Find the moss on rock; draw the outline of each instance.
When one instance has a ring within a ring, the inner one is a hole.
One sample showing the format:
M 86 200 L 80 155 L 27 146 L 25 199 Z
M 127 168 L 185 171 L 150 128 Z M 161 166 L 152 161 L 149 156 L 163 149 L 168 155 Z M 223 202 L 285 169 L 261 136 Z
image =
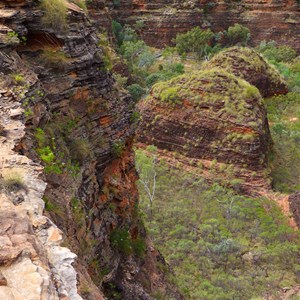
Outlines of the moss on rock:
M 153 144 L 159 148 L 178 152 L 192 158 L 216 159 L 223 162 L 229 163 L 246 164 L 255 169 L 266 165 L 266 157 L 271 141 L 264 105 L 258 89 L 244 80 L 219 68 L 213 68 L 179 76 L 170 80 L 155 84 L 149 96 L 139 105 L 142 118 L 137 135 L 139 141 L 148 144 Z M 158 120 L 157 115 L 161 116 Z
M 250 119 L 256 123 L 256 125 L 260 123 L 260 120 L 257 120 L 256 108 L 262 106 L 262 99 L 258 89 L 242 79 L 236 77 L 236 76 L 218 68 L 204 70 L 179 76 L 168 81 L 158 83 L 154 85 L 151 95 L 148 99 L 154 98 L 165 104 L 182 105 L 186 105 L 193 106 L 195 110 L 210 109 L 211 116 L 219 117 L 221 113 L 228 118 L 234 118 L 237 123 L 244 123 L 244 118 Z M 247 102 L 253 102 L 258 105 L 247 104 Z
M 208 62 L 203 65 L 204 69 L 209 69 L 217 67 L 221 68 L 239 77 L 244 79 L 259 89 L 262 96 L 266 97 L 278 94 L 283 94 L 287 93 L 288 89 L 287 85 L 284 80 L 276 69 L 265 61 L 262 56 L 252 49 L 244 47 L 233 47 L 220 52 Z

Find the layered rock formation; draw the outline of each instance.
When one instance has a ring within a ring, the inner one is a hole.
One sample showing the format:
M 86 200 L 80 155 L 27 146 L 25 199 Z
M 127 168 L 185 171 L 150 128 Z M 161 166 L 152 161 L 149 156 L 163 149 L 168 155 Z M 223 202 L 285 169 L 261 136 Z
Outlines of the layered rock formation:
M 215 159 L 221 162 L 244 165 L 251 169 L 260 169 L 266 165 L 266 157 L 271 141 L 265 110 L 260 93 L 255 87 L 227 72 L 219 69 L 210 69 L 187 75 L 183 75 L 167 82 L 160 83 L 155 85 L 150 95 L 140 106 L 142 118 L 137 137 L 138 141 L 155 145 L 159 148 L 178 152 L 192 158 Z
M 238 23 L 247 26 L 250 30 L 252 38 L 252 43 L 256 45 L 263 40 L 274 40 L 280 44 L 292 46 L 299 51 L 300 49 L 298 38 L 300 29 L 298 21 L 300 17 L 299 4 L 296 0 L 286 0 L 282 1 L 274 0 L 252 1 L 254 0 L 230 1 L 217 0 L 185 1 L 178 0 L 172 1 L 165 1 L 135 0 L 133 1 L 121 0 L 119 5 L 114 1 L 95 0 L 90 4 L 91 12 L 97 21 L 104 27 L 109 28 L 111 19 L 115 19 L 124 23 L 133 24 L 137 21 L 144 21 L 144 26 L 141 33 L 144 40 L 151 45 L 158 47 L 162 47 L 170 44 L 173 38 L 180 32 L 185 32 L 196 26 L 204 28 L 211 28 L 214 32 L 223 31 L 233 24 Z
M 287 85 L 276 69 L 265 61 L 259 54 L 252 49 L 248 48 L 233 47 L 220 52 L 204 65 L 204 68 L 213 68 L 217 67 L 225 70 L 245 80 L 258 88 L 263 97 L 268 97 L 277 94 L 285 94 L 289 91 Z
M 287 86 L 280 74 L 252 49 L 236 47 L 232 47 L 221 52 L 209 61 L 202 64 L 202 70 L 177 77 L 168 81 L 155 84 L 147 98 L 139 104 L 141 115 L 141 122 L 138 130 L 137 141 L 142 148 L 152 144 L 158 147 L 159 155 L 165 159 L 171 166 L 182 168 L 198 176 L 203 176 L 211 182 L 218 182 L 223 185 L 235 188 L 241 193 L 255 197 L 268 194 L 269 198 L 274 198 L 271 187 L 271 182 L 268 176 L 268 154 L 272 144 L 266 113 L 261 95 L 268 96 L 287 93 Z
M 97 35 L 82 9 L 73 4 L 66 3 L 66 16 L 51 14 L 51 20 L 34 1 L 3 1 L 0 15 L 1 27 L 0 44 L 1 104 L 3 109 L 0 122 L 2 130 L 1 159 L 4 169 L 21 168 L 21 179 L 15 184 L 18 190 L 3 190 L 1 194 L 3 205 L 0 212 L 10 221 L 1 232 L 1 252 L 0 267 L 3 277 L 0 295 L 8 299 L 101 299 L 153 299 L 152 293 L 170 294 L 175 299 L 181 299 L 180 295 L 165 282 L 164 274 L 161 270 L 166 268 L 165 262 L 148 240 L 138 212 L 138 196 L 135 184 L 136 176 L 131 145 L 135 126 L 131 120 L 134 104 L 130 96 L 117 86 L 105 67 L 102 50 L 97 45 Z M 16 278 L 11 276 L 17 269 L 35 283 L 27 291 Z M 45 204 L 47 216 L 54 220 L 64 234 L 66 248 L 61 246 L 63 233 L 47 218 L 41 215 Z M 76 274 L 72 266 L 75 256 L 68 248 L 79 256 L 74 264 Z M 40 163 L 44 165 L 42 180 L 36 177 L 43 172 Z M 5 187 L 9 178 L 3 178 Z

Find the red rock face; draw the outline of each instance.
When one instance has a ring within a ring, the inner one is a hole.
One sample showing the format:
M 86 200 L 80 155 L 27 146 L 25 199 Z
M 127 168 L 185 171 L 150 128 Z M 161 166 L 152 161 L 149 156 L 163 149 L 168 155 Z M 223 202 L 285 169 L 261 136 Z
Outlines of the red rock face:
M 94 0 L 91 6 L 91 13 L 96 20 L 104 27 L 110 26 L 110 21 L 108 16 L 123 23 L 132 24 L 139 20 L 143 20 L 145 24 L 141 34 L 144 40 L 151 45 L 158 47 L 162 47 L 172 43 L 172 39 L 180 32 L 185 32 L 196 26 L 204 28 L 211 28 L 215 32 L 226 30 L 230 26 L 236 23 L 242 24 L 246 26 L 250 29 L 252 38 L 252 44 L 256 45 L 263 40 L 274 40 L 280 44 L 286 45 L 287 44 L 300 51 L 300 43 L 297 41 L 300 30 L 300 26 L 299 22 L 300 16 L 299 5 L 296 0 L 261 0 L 223 1 L 219 0 L 215 1 L 204 0 L 200 1 L 183 1 L 177 0 L 173 1 L 163 0 L 154 2 L 149 0 L 133 1 L 122 0 L 118 7 L 112 5 L 112 1 L 106 1 Z M 102 6 L 108 6 L 108 10 L 99 9 L 100 1 Z
M 165 149 L 169 151 L 178 152 L 190 158 L 198 158 L 239 165 L 254 170 L 262 170 L 266 164 L 266 157 L 271 141 L 266 115 L 261 96 L 256 88 L 232 75 L 217 69 L 206 71 L 201 71 L 197 73 L 178 77 L 165 83 L 155 85 L 150 96 L 143 101 L 140 105 L 142 120 L 137 135 L 138 141 L 149 145 L 153 144 L 160 149 Z
M 42 21 L 43 13 L 38 5 L 30 1 L 22 2 L 22 7 L 17 6 L 18 2 L 7 1 L 6 8 L 0 11 L 0 23 L 5 24 L 5 34 L 0 34 L 0 68 L 1 94 L 3 83 L 5 88 L 12 89 L 14 74 L 19 74 L 14 92 L 20 94 L 16 100 L 13 92 L 7 102 L 13 100 L 28 113 L 19 117 L 26 126 L 26 134 L 16 149 L 36 162 L 40 163 L 42 158 L 38 154 L 38 148 L 51 149 L 53 159 L 50 166 L 44 161 L 45 170 L 44 179 L 47 183 L 44 200 L 56 209 L 48 210 L 47 214 L 61 228 L 68 239 L 68 246 L 79 255 L 76 266 L 80 287 L 89 286 L 89 295 L 84 297 L 97 300 L 102 298 L 102 283 L 110 288 L 106 298 L 111 299 L 109 292 L 119 291 L 119 296 L 125 300 L 139 299 L 152 300 L 151 293 L 156 291 L 152 286 L 164 287 L 164 276 L 155 263 L 163 259 L 158 255 L 152 257 L 153 249 L 146 237 L 146 233 L 138 212 L 138 194 L 135 182 L 137 178 L 135 169 L 131 144 L 135 129 L 131 119 L 135 103 L 128 93 L 120 90 L 111 75 L 105 68 L 101 49 L 98 45 L 96 30 L 89 22 L 84 12 L 78 6 L 68 4 L 68 15 L 66 28 L 61 29 L 46 24 Z M 133 244 L 138 237 L 144 243 L 145 251 L 139 255 L 131 249 L 130 253 L 125 253 L 110 236 L 114 230 L 129 232 L 129 242 Z M 14 35 L 27 36 L 26 46 Z M 42 140 L 36 139 L 37 128 L 44 132 Z M 154 264 L 153 268 L 148 270 L 142 266 Z M 175 291 L 173 299 L 182 299 Z M 86 149 L 82 153 L 78 147 L 82 146 Z M 12 38 L 6 33 L 15 32 Z

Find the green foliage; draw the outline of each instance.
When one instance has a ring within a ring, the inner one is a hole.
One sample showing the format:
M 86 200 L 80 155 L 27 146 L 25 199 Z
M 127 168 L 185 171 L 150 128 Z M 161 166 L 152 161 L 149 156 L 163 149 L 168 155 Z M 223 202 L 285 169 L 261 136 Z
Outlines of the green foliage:
M 84 208 L 82 203 L 80 200 L 80 199 L 73 197 L 71 200 L 71 207 L 73 215 L 73 218 L 75 222 L 79 227 L 84 225 L 86 216 Z
M 36 151 L 45 166 L 45 172 L 48 173 L 60 174 L 64 171 L 66 171 L 72 176 L 77 176 L 80 168 L 78 163 L 83 163 L 84 159 L 91 155 L 91 147 L 88 141 L 84 139 L 72 139 L 71 136 L 76 125 L 76 121 L 65 116 L 56 115 L 51 123 L 49 123 L 43 128 L 36 128 L 35 137 L 38 145 Z
M 145 42 L 141 40 L 137 40 L 139 41 L 124 41 L 124 42 L 121 47 L 120 50 L 122 54 L 127 61 L 130 67 L 132 68 L 135 66 L 139 68 L 146 68 L 150 66 L 153 62 L 154 57 Z
M 177 50 L 180 55 L 186 54 L 191 52 L 196 54 L 199 59 L 204 57 L 208 55 L 211 50 L 210 44 L 212 39 L 214 35 L 212 31 L 210 29 L 206 30 L 201 30 L 200 27 L 196 27 L 186 33 L 182 34 L 177 34 L 175 41 Z
M 133 99 L 134 100 L 136 101 L 140 99 L 145 92 L 145 90 L 138 84 L 137 83 L 127 86 L 127 89 L 130 93 Z
M 64 216 L 64 208 L 61 206 L 53 202 L 48 198 L 45 196 L 44 195 L 43 199 L 45 203 L 45 210 L 50 213 L 54 213 L 54 214 L 59 216 L 62 217 Z
M 19 43 L 26 44 L 27 38 L 24 36 L 22 36 L 20 37 L 17 32 L 13 31 L 9 31 L 8 33 L 7 31 L 7 42 L 10 43 Z
M 271 132 L 274 143 L 274 149 L 272 154 L 270 157 L 270 162 L 272 166 L 272 171 L 271 175 L 273 179 L 273 185 L 276 190 L 283 192 L 290 193 L 299 190 L 300 186 L 298 178 L 300 177 L 300 97 L 299 93 L 294 92 L 283 95 L 276 96 L 265 101 L 269 119 L 271 126 Z
M 179 87 L 168 87 L 161 92 L 160 97 L 162 101 L 177 102 L 175 101 L 179 99 L 178 95 Z
M 129 229 L 121 229 L 115 228 L 111 233 L 110 238 L 112 246 L 118 250 L 119 251 L 127 255 L 134 253 L 139 257 L 143 257 L 145 253 L 146 248 L 144 239 L 143 239 L 139 237 L 135 239 L 132 239 L 132 238 L 128 230 Z
M 254 199 L 236 195 L 233 191 L 221 187 L 216 184 L 212 185 L 207 184 L 204 179 L 196 177 L 181 170 L 171 169 L 161 161 L 157 166 L 157 184 L 156 199 L 153 203 L 153 215 L 148 214 L 148 199 L 145 191 L 139 182 L 139 188 L 141 199 L 141 207 L 145 212 L 144 217 L 148 231 L 155 244 L 175 271 L 175 282 L 180 288 L 186 298 L 191 300 L 208 299 L 253 299 L 257 297 L 272 296 L 277 299 L 279 289 L 285 285 L 289 286 L 298 285 L 297 271 L 294 267 L 298 260 L 300 247 L 298 233 L 289 227 L 287 220 L 275 203 L 267 199 Z M 150 155 L 138 149 L 136 158 L 144 173 L 142 161 L 152 160 Z
M 226 34 L 228 40 L 228 44 L 231 45 L 240 44 L 245 46 L 248 42 L 250 39 L 250 32 L 248 28 L 242 25 L 238 24 L 234 24 L 234 26 L 229 27 Z
M 289 89 L 292 92 L 300 92 L 300 61 L 298 58 L 287 63 L 282 62 L 270 61 L 278 70 L 282 75 L 288 83 Z
M 114 20 L 113 20 L 111 24 L 113 34 L 116 39 L 117 45 L 120 47 L 122 45 L 124 38 L 123 28 L 121 24 L 118 22 Z
M 140 116 L 139 112 L 135 111 L 134 111 L 131 116 L 130 118 L 130 122 L 133 123 L 137 123 L 139 121 L 140 117 Z
M 262 41 L 258 47 L 257 48 L 257 49 L 264 57 L 270 61 L 279 63 L 280 62 L 290 62 L 297 56 L 297 52 L 292 48 L 291 47 L 286 45 L 282 46 L 278 46 L 277 47 L 276 42 L 272 41 L 268 42 L 264 41 Z
M 23 75 L 18 73 L 13 73 L 15 74 L 11 74 L 12 79 L 16 82 L 15 83 L 19 84 L 23 84 L 25 80 L 25 79 Z
M 150 87 L 154 84 L 159 81 L 164 81 L 180 75 L 184 73 L 184 65 L 180 63 L 171 63 L 167 62 L 163 65 L 160 65 L 160 70 L 157 72 L 150 74 L 146 79 L 146 83 L 148 87 Z
M 123 141 L 119 140 L 120 141 L 116 141 L 113 145 L 112 148 L 112 152 L 114 156 L 118 158 L 122 156 L 124 149 L 125 151 L 125 146 Z
M 45 25 L 53 28 L 63 30 L 61 29 L 66 29 L 67 25 L 67 11 L 66 2 L 63 0 L 42 0 L 41 3 L 41 7 L 44 12 L 44 15 L 42 20 Z
M 110 237 L 112 246 L 116 248 L 118 250 L 128 255 L 132 253 L 131 237 L 127 229 L 114 229 L 111 233 Z

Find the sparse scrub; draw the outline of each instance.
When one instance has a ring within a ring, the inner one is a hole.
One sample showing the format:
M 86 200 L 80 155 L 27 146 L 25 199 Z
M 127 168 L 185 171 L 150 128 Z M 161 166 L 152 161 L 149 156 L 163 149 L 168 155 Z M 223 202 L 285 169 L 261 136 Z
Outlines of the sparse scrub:
M 175 272 L 174 281 L 187 299 L 195 300 L 204 299 L 210 300 L 221 299 L 255 299 L 269 293 L 274 299 L 278 299 L 278 292 L 282 286 L 294 286 L 298 283 L 296 266 L 300 250 L 299 243 L 299 234 L 289 226 L 286 218 L 274 202 L 263 198 L 259 199 L 253 199 L 237 195 L 235 191 L 223 188 L 216 184 L 210 185 L 203 179 L 170 167 L 161 161 L 157 164 L 156 193 L 156 199 L 153 203 L 153 216 L 147 214 L 149 201 L 143 186 L 139 183 L 139 189 L 141 197 L 141 207 L 144 212 L 145 221 L 149 234 L 156 246 L 162 253 Z M 142 166 L 141 162 L 147 160 L 151 161 L 151 156 L 138 149 L 137 154 L 137 161 Z M 232 180 L 231 184 L 238 190 L 241 181 Z M 141 167 L 141 172 L 148 172 Z
M 59 50 L 43 50 L 41 54 L 39 59 L 40 61 L 45 67 L 50 68 L 57 71 L 64 71 L 67 65 L 67 58 L 64 52 Z
M 3 190 L 7 192 L 16 192 L 20 190 L 26 190 L 26 186 L 23 179 L 22 170 L 16 169 L 5 169 L 1 171 L 0 182 L 0 190 Z
M 42 10 L 44 11 L 43 22 L 46 26 L 49 26 L 55 29 L 57 29 L 61 30 L 66 29 L 67 25 L 67 9 L 65 0 L 42 0 L 41 5 Z

